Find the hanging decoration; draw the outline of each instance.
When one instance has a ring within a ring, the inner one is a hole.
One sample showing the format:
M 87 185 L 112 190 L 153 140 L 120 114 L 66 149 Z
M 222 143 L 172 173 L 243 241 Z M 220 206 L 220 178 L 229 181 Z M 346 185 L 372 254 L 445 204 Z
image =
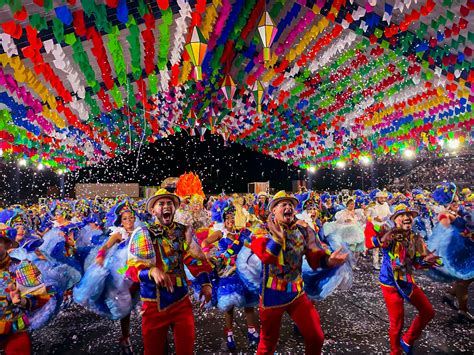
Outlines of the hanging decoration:
M 231 76 L 230 75 L 226 75 L 222 84 L 221 89 L 227 101 L 227 108 L 231 109 L 232 107 L 232 100 L 236 91 L 236 85 Z
M 195 80 L 202 80 L 202 70 L 201 65 L 204 59 L 206 53 L 207 47 L 207 42 L 203 36 L 201 32 L 196 25 L 191 32 L 191 36 L 188 42 L 186 43 L 185 48 L 195 69 Z
M 277 33 L 277 29 L 272 20 L 269 13 L 265 11 L 258 25 L 258 29 L 261 40 L 264 48 L 263 52 L 265 61 L 270 61 L 270 48 L 273 43 L 275 37 Z
M 25 158 L 51 167 L 71 170 L 94 164 L 183 130 L 204 140 L 207 132 L 220 135 L 226 143 L 235 142 L 299 167 L 332 165 L 341 160 L 356 161 L 362 156 L 397 154 L 407 147 L 439 151 L 439 137 L 458 138 L 466 144 L 472 143 L 474 122 L 472 111 L 474 100 L 474 33 L 469 26 L 473 4 L 468 0 L 453 2 L 387 0 L 382 4 L 374 0 L 361 4 L 351 1 L 300 1 L 228 0 L 196 1 L 192 7 L 188 1 L 157 1 L 158 11 L 140 0 L 132 4 L 124 0 L 69 2 L 55 5 L 49 1 L 38 1 L 33 15 L 18 1 L 9 2 L 1 20 L 0 87 L 0 147 L 7 159 Z

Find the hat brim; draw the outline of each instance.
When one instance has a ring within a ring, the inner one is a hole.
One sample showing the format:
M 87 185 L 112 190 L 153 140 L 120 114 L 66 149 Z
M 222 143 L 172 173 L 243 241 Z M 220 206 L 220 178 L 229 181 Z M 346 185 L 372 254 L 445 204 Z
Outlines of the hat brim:
M 155 204 L 159 199 L 168 198 L 172 200 L 176 209 L 178 209 L 180 205 L 181 201 L 179 197 L 173 194 L 161 194 L 163 195 L 154 196 L 150 197 L 147 202 L 147 210 L 150 214 L 154 214 L 153 213 L 152 211 Z
M 294 197 L 290 197 L 286 196 L 287 197 L 281 197 L 274 199 L 271 200 L 269 204 L 268 209 L 270 211 L 280 202 L 284 200 L 287 200 L 291 202 L 296 209 L 299 203 L 298 199 Z
M 419 213 L 417 211 L 413 210 L 410 210 L 406 211 L 399 211 L 395 213 L 391 216 L 390 215 L 390 220 L 393 221 L 394 221 L 395 218 L 402 214 L 409 213 L 415 218 L 417 217 Z

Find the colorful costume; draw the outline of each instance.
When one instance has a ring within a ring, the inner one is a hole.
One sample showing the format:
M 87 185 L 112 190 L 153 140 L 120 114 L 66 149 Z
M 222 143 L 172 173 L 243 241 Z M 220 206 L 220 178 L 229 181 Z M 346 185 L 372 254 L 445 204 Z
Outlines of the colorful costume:
M 390 322 L 389 331 L 391 354 L 400 354 L 402 349 L 409 352 L 415 340 L 419 338 L 423 329 L 434 316 L 434 310 L 424 293 L 415 283 L 413 273 L 414 269 L 427 269 L 434 265 L 423 261 L 428 252 L 422 237 L 410 231 L 403 233 L 397 229 L 393 229 L 391 238 L 373 234 L 371 240 L 371 248 L 381 248 L 383 252 L 383 259 L 380 271 L 379 279 L 387 308 Z M 419 312 L 406 333 L 402 336 L 404 317 L 404 300 L 408 301 L 414 305 Z M 407 205 L 400 204 L 395 207 L 391 220 L 394 220 L 399 214 L 408 213 L 416 217 L 417 212 L 410 210 Z
M 340 245 L 345 245 L 353 252 L 361 252 L 365 250 L 364 245 L 364 231 L 362 227 L 362 222 L 363 218 L 360 210 L 355 210 L 351 211 L 345 208 L 344 210 L 337 212 L 335 216 L 335 221 L 324 224 L 324 233 L 326 237 L 326 241 L 330 244 L 333 249 L 337 249 Z
M 35 266 L 28 261 L 21 261 L 10 257 L 6 252 L 4 257 L 0 262 L 0 328 L 0 349 L 7 354 L 30 354 L 31 350 L 31 342 L 27 330 L 35 312 L 45 305 L 50 301 L 51 296 L 42 281 L 40 272 Z M 19 291 L 22 298 L 26 298 L 25 306 L 21 306 L 21 301 L 18 305 L 13 304 L 10 297 L 9 288 L 13 283 Z M 10 245 L 15 243 L 13 237 L 7 235 L 11 232 L 3 228 L 0 232 L 0 238 Z
M 130 211 L 135 215 L 135 213 L 128 201 L 124 201 L 115 205 L 108 214 L 109 231 L 108 236 L 114 233 L 119 233 L 121 237 L 121 241 L 113 246 L 104 253 L 105 258 L 103 266 L 97 265 L 94 261 L 103 246 L 97 246 L 91 252 L 85 267 L 86 271 L 80 282 L 74 289 L 74 300 L 88 309 L 102 316 L 115 320 L 121 319 L 129 315 L 138 298 L 132 290 L 134 283 L 130 280 L 125 278 L 122 271 L 126 265 L 128 254 L 127 248 L 131 235 L 140 232 L 139 221 L 135 219 L 135 230 L 131 233 L 127 233 L 124 228 L 120 227 L 120 217 L 122 213 Z
M 295 223 L 289 226 L 283 226 L 285 236 L 283 245 L 276 240 L 264 225 L 254 232 L 255 238 L 252 242 L 251 247 L 254 252 L 261 260 L 263 264 L 262 281 L 260 304 L 261 338 L 257 354 L 270 354 L 274 352 L 277 344 L 283 312 L 288 312 L 290 316 L 295 322 L 303 336 L 307 351 L 311 350 L 320 354 L 323 345 L 324 337 L 321 327 L 318 313 L 304 292 L 302 270 L 303 256 L 305 256 L 310 266 L 314 269 L 321 267 L 326 267 L 329 258 L 328 251 L 318 246 L 313 234 L 304 235 Z M 290 197 L 283 192 L 279 192 L 274 197 L 269 207 L 270 209 L 281 200 L 291 200 L 295 207 L 299 204 L 297 199 Z
M 474 211 L 460 208 L 456 215 L 446 209 L 439 213 L 438 220 L 449 219 L 452 221 L 447 228 L 438 222 L 427 242 L 430 249 L 436 250 L 438 255 L 443 258 L 443 266 L 433 271 L 436 271 L 428 275 L 439 281 L 469 280 L 474 278 L 474 246 L 473 235 L 474 227 L 472 223 L 474 216 Z M 456 193 L 456 186 L 453 184 L 445 183 L 437 188 L 433 193 L 433 197 L 438 204 L 446 205 L 450 204 L 453 200 Z
M 184 258 L 188 248 L 185 235 L 186 226 L 173 222 L 170 226 L 163 226 L 159 224 L 150 225 L 148 229 L 143 228 L 132 236 L 129 246 L 128 268 L 126 274 L 135 282 L 140 282 L 140 295 L 143 302 L 142 311 L 142 332 L 145 354 L 159 354 L 164 353 L 168 330 L 171 325 L 173 326 L 176 354 L 189 354 L 193 352 L 195 335 L 194 320 L 191 302 L 189 298 L 184 265 L 185 261 L 188 268 L 195 278 L 203 285 L 210 285 L 209 274 L 211 269 L 209 263 L 201 262 L 192 264 L 192 258 Z M 157 286 L 151 274 L 152 267 L 157 267 L 168 275 L 173 285 L 173 291 Z M 175 207 L 179 207 L 179 199 L 176 195 L 168 193 L 164 190 L 160 190 L 148 201 L 147 208 L 149 212 L 158 198 L 171 197 L 175 203 Z

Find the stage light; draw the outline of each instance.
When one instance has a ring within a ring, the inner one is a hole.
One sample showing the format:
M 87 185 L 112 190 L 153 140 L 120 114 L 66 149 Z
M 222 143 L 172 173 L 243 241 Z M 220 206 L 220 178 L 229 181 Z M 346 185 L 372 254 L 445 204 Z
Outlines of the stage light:
M 438 142 L 439 146 L 443 147 L 445 145 L 445 141 L 442 139 L 441 138 Z
M 65 172 L 61 169 L 60 168 L 57 172 L 58 175 L 63 175 L 64 173 Z
M 411 159 L 415 157 L 415 151 L 410 148 L 408 148 L 403 151 L 403 155 L 406 157 L 404 158 Z
M 367 166 L 371 164 L 371 160 L 370 157 L 366 156 L 361 156 L 360 159 L 361 164 Z
M 0 149 L 0 157 L 4 156 L 3 155 L 3 149 Z
M 42 163 L 39 163 L 37 167 L 38 170 L 43 170 L 44 166 Z
M 452 150 L 456 150 L 460 147 L 460 143 L 459 139 L 450 139 L 452 140 L 448 140 L 447 144 L 449 149 Z
M 340 169 L 344 169 L 346 167 L 346 163 L 343 161 L 339 161 L 336 163 L 336 167 Z
M 19 166 L 25 166 L 27 165 L 27 161 L 23 158 L 19 160 L 18 163 Z
M 315 173 L 317 169 L 315 168 L 317 167 L 311 166 L 306 169 L 311 173 Z

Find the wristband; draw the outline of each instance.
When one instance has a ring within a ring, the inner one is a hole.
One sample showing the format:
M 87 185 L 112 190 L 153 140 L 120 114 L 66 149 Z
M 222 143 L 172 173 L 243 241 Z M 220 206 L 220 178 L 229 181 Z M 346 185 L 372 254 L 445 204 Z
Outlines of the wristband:
M 100 249 L 97 254 L 97 257 L 95 258 L 104 258 L 106 253 L 105 249 Z

